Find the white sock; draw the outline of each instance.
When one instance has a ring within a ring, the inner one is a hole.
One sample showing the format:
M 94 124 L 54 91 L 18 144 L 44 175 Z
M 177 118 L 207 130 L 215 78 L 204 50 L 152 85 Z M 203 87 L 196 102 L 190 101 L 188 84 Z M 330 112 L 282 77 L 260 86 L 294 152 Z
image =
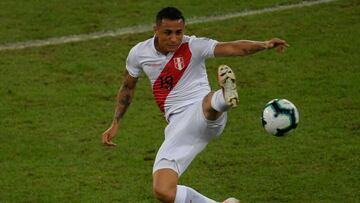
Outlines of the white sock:
M 222 89 L 218 89 L 212 96 L 211 103 L 211 107 L 217 111 L 219 112 L 223 112 L 227 111 L 230 107 L 225 101 Z
M 193 189 L 182 185 L 177 185 L 177 188 L 175 202 L 173 203 L 216 203 L 216 201 L 210 199 L 204 196 Z

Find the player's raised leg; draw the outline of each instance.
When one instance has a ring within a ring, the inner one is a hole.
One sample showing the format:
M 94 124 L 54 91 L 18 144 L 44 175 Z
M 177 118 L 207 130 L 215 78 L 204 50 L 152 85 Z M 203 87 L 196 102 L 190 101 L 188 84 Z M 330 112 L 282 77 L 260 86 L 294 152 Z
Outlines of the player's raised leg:
M 218 81 L 219 85 L 222 89 L 223 90 L 223 94 L 226 104 L 232 107 L 236 107 L 238 105 L 239 101 L 238 97 L 237 88 L 236 84 L 235 75 L 233 71 L 229 66 L 225 65 L 220 65 L 218 69 Z
M 218 84 L 222 88 L 214 92 L 211 92 L 204 98 L 203 103 L 203 109 L 205 117 L 209 120 L 215 120 L 220 117 L 222 113 L 228 110 L 229 108 L 237 106 L 239 102 L 235 77 L 235 75 L 231 68 L 226 65 L 220 65 L 218 69 L 218 76 L 217 74 Z

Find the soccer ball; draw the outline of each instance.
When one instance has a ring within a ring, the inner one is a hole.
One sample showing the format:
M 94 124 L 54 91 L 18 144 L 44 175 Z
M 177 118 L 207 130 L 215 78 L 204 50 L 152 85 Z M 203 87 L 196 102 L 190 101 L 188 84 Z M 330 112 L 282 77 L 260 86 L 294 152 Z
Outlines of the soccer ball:
M 289 101 L 285 99 L 274 99 L 267 103 L 263 111 L 262 116 L 262 124 L 266 131 L 271 134 L 277 136 L 282 136 L 289 132 L 297 127 L 299 120 L 299 113 L 297 109 L 294 104 Z

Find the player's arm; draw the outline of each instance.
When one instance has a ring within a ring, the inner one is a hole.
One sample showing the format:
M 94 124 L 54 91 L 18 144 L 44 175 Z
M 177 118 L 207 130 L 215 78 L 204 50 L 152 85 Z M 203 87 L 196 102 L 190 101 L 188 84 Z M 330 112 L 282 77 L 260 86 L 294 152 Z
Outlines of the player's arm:
M 102 135 L 102 140 L 105 145 L 113 146 L 117 145 L 116 144 L 112 142 L 112 138 L 116 135 L 119 125 L 120 121 L 124 115 L 130 104 L 134 95 L 136 85 L 137 81 L 137 78 L 133 77 L 129 74 L 127 70 L 126 69 L 124 76 L 123 82 L 122 85 L 119 90 L 117 97 L 117 102 L 114 117 L 111 125 Z
M 244 56 L 252 54 L 262 50 L 276 48 L 280 52 L 282 52 L 285 48 L 289 46 L 285 41 L 277 38 L 273 38 L 273 39 L 266 41 L 260 41 L 240 40 L 228 42 L 219 42 L 215 47 L 214 53 L 215 57 L 230 56 Z

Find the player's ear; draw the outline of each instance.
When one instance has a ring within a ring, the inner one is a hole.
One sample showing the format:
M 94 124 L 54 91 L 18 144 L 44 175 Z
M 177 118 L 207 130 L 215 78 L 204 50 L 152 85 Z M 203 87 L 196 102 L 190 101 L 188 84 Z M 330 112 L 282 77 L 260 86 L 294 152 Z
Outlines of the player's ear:
M 158 29 L 158 25 L 156 23 L 153 27 L 154 34 L 157 34 Z

